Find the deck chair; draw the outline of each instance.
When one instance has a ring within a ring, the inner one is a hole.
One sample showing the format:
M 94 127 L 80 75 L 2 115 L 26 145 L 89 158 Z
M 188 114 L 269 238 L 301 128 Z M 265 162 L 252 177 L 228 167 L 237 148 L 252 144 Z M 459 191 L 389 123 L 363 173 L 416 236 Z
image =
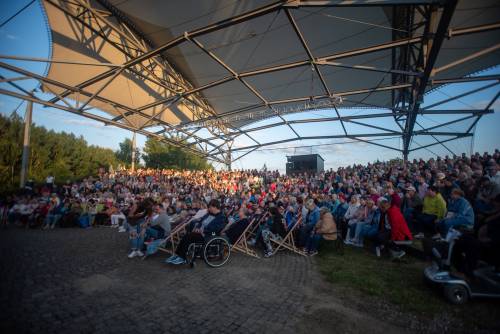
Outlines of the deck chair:
M 283 239 L 280 240 L 270 239 L 271 243 L 277 244 L 276 245 L 276 247 L 273 252 L 273 255 L 277 253 L 279 250 L 283 249 L 287 249 L 297 254 L 304 256 L 306 256 L 306 253 L 296 247 L 293 233 L 295 230 L 300 224 L 302 220 L 303 219 L 300 215 L 296 222 L 289 230 Z
M 260 221 L 264 218 L 264 216 L 259 219 L 252 219 L 251 221 L 242 233 L 238 239 L 235 243 L 231 245 L 231 251 L 235 250 L 253 257 L 258 258 L 260 258 L 259 257 L 255 251 L 248 246 L 248 238 L 251 234 L 251 231 L 254 229 L 254 225 L 259 225 Z
M 249 231 L 249 236 L 256 236 L 256 233 L 259 227 L 265 219 L 269 216 L 269 212 L 265 212 L 258 221 Z
M 162 239 L 159 239 L 144 243 L 146 246 L 146 255 L 142 258 L 144 259 L 148 256 L 154 254 L 159 250 L 170 254 L 174 254 L 176 245 L 180 240 L 182 236 L 182 233 L 185 233 L 187 227 L 191 221 L 192 217 L 189 217 L 173 228 L 168 236 Z M 168 242 L 170 242 L 170 247 L 167 247 Z

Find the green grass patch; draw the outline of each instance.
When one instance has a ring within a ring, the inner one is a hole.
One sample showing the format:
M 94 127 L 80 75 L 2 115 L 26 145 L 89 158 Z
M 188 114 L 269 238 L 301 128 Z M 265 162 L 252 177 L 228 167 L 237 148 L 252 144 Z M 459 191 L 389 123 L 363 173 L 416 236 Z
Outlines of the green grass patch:
M 350 247 L 345 248 L 344 255 L 340 255 L 331 248 L 325 245 L 320 253 L 319 260 L 320 270 L 329 282 L 357 290 L 372 296 L 378 297 L 400 306 L 406 310 L 429 314 L 437 312 L 447 305 L 440 295 L 425 285 L 423 278 L 423 270 L 427 264 L 407 256 L 402 261 L 392 261 L 386 257 L 378 258 L 364 249 L 358 249 Z

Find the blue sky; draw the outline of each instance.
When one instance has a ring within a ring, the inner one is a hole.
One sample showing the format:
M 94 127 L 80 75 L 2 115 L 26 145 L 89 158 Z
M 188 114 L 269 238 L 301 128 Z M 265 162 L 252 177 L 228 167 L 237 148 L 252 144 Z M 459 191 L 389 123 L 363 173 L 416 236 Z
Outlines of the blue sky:
M 235 162 L 232 168 L 261 168 L 265 163 L 269 169 L 284 170 L 287 155 L 310 153 L 319 153 L 324 157 L 326 168 L 334 168 L 355 163 L 365 163 L 377 160 L 386 160 L 400 156 L 398 152 L 372 145 L 361 143 L 344 143 L 352 140 L 328 140 L 297 141 L 275 146 L 269 146 L 254 152 Z M 44 18 L 38 0 L 23 12 L 0 29 L 0 55 L 8 55 L 46 58 L 50 57 L 50 39 Z M 85 138 L 88 143 L 114 149 L 118 149 L 118 143 L 127 137 L 131 138 L 131 132 L 110 126 L 105 126 L 98 122 L 56 109 L 34 105 L 33 121 L 37 124 L 53 130 L 71 132 Z M 477 125 L 475 137 L 446 143 L 447 147 L 457 154 L 470 152 L 472 141 L 474 151 L 491 151 L 499 147 L 500 135 L 498 128 L 500 121 L 499 113 L 495 110 L 494 114 L 483 117 Z M 473 95 L 440 106 L 441 109 L 481 109 L 490 101 L 500 88 L 496 86 Z M 302 136 L 340 134 L 342 130 L 338 122 L 294 125 L 294 129 Z M 474 88 L 484 86 L 490 82 L 446 86 L 426 96 L 424 102 L 424 106 Z M 255 132 L 251 134 L 263 142 L 288 138 L 293 134 L 288 127 L 276 127 L 271 129 Z M 9 116 L 17 107 L 19 115 L 24 116 L 25 103 L 13 98 L 0 95 L 0 112 Z M 30 1 L 26 0 L 13 1 L 0 0 L 0 23 L 5 20 Z M 336 116 L 333 110 L 316 110 L 285 116 L 287 120 L 307 118 L 329 117 Z M 449 154 L 446 148 L 439 145 L 416 151 L 409 158 L 428 158 L 433 156 Z M 1 61 L 42 74 L 46 71 L 46 63 L 29 62 L 1 59 Z M 419 116 L 418 121 L 421 125 L 426 127 L 457 118 L 456 116 Z M 463 131 L 471 122 L 463 122 L 439 129 L 435 131 Z M 364 127 L 352 124 L 345 124 L 350 132 L 365 133 L 374 132 Z M 389 118 L 368 120 L 370 124 L 394 128 L 394 126 L 388 123 Z M 376 142 L 395 147 L 401 146 L 400 139 L 385 139 Z M 22 87 L 31 90 L 38 84 L 34 81 L 24 80 L 16 82 Z M 235 142 L 235 148 L 254 144 L 250 139 L 242 137 Z M 366 110 L 340 110 L 343 116 L 370 112 Z M 415 144 L 424 145 L 432 142 L 432 138 L 415 137 Z M 276 118 L 253 123 L 252 127 L 277 122 Z M 482 75 L 500 73 L 500 67 L 483 71 Z M 138 147 L 143 147 L 146 138 L 138 134 L 137 141 Z M 1 69 L 0 74 L 7 77 L 18 76 Z M 5 83 L 0 83 L 2 89 L 13 89 Z M 500 104 L 497 100 L 493 108 L 498 109 Z

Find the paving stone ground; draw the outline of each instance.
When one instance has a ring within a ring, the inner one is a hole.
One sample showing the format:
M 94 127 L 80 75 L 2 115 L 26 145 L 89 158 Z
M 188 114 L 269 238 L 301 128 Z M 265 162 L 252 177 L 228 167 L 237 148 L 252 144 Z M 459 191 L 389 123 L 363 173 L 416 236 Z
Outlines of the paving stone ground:
M 255 333 L 301 333 L 366 332 L 374 333 L 403 332 L 404 328 L 388 324 L 370 315 L 345 305 L 321 279 L 311 259 L 283 252 L 269 259 L 256 259 L 240 254 L 233 254 L 229 263 L 222 268 L 214 269 L 199 261 L 193 270 L 185 266 L 175 267 L 162 263 L 167 254 L 160 253 L 145 260 L 127 258 L 128 243 L 125 235 L 109 228 L 83 229 L 58 229 L 47 231 L 10 228 L 0 232 L 0 306 L 0 332 L 5 333 Z

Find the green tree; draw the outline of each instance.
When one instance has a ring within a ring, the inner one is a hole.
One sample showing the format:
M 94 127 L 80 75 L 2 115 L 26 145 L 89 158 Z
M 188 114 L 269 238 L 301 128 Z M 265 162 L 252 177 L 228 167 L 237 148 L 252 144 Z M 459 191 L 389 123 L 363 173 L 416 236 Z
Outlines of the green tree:
M 132 166 L 131 165 L 132 157 L 132 142 L 129 138 L 125 138 L 123 142 L 119 143 L 119 148 L 115 153 L 116 158 L 123 164 L 128 167 Z M 140 151 L 137 147 L 136 149 L 135 158 L 135 166 L 139 166 L 141 155 Z
M 207 160 L 193 153 L 185 151 L 184 149 L 150 138 L 148 138 L 145 144 L 143 156 L 142 155 L 146 168 L 158 168 L 181 169 L 187 169 L 202 170 L 211 169 L 212 167 L 207 161 Z
M 117 166 L 119 162 L 112 150 L 88 145 L 83 138 L 65 132 L 59 133 L 49 131 L 43 127 L 33 125 L 31 130 L 30 155 L 28 178 L 32 179 L 36 182 L 43 182 L 48 174 L 56 176 L 56 182 L 64 182 L 68 180 L 78 180 L 92 175 L 96 175 L 100 167 L 108 169 L 110 165 Z M 21 161 L 22 157 L 23 121 L 16 113 L 8 117 L 0 116 L 0 167 L 0 192 L 6 192 L 16 189 L 19 183 Z

